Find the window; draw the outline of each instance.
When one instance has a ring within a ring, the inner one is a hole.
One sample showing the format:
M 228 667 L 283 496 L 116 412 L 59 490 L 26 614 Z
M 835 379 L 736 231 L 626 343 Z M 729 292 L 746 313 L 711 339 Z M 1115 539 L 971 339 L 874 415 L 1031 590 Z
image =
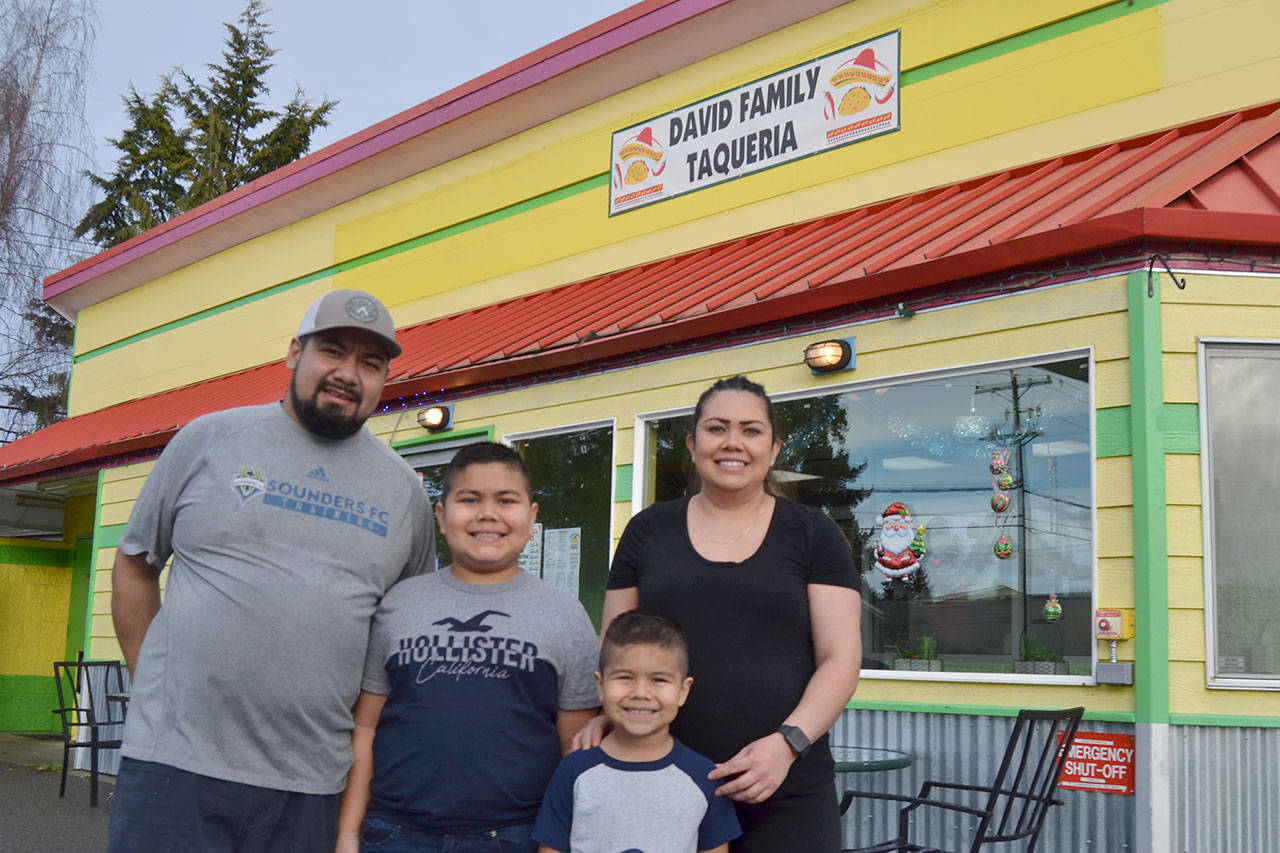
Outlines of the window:
M 530 471 L 535 499 L 539 505 L 538 519 L 541 541 L 532 543 L 538 569 L 544 581 L 575 591 L 598 629 L 602 610 L 608 569 L 613 501 L 613 428 L 611 424 L 575 428 L 559 432 L 507 437 L 508 442 L 523 456 Z
M 1280 342 L 1263 343 L 1201 342 L 1201 414 L 1205 549 L 1207 666 L 1210 686 L 1280 688 L 1280 574 L 1275 557 L 1280 551 L 1280 526 L 1273 521 L 1280 509 L 1276 487 L 1280 474 Z
M 1092 416 L 1088 356 L 1078 355 L 857 386 L 833 393 L 774 400 L 783 447 L 774 472 L 791 498 L 826 511 L 848 538 L 862 573 L 864 604 L 864 670 L 1090 676 L 1092 672 L 1093 551 Z M 646 498 L 670 500 L 684 494 L 689 470 L 683 439 L 691 427 L 691 414 L 656 416 L 648 422 Z
M 445 469 L 458 450 L 467 445 L 491 440 L 491 430 L 485 429 L 469 430 L 442 436 L 408 441 L 396 445 L 396 449 L 420 475 L 429 499 L 432 513 L 442 496 Z M 437 524 L 435 532 L 437 568 L 452 564 L 451 550 Z

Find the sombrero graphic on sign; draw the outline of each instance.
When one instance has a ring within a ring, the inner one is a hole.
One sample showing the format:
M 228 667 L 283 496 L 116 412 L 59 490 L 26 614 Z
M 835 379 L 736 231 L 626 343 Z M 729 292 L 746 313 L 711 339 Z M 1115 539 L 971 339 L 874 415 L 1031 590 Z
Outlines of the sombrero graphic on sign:
M 826 134 L 828 144 L 842 144 L 881 132 L 888 127 L 897 125 L 897 57 L 896 44 L 882 44 L 863 47 L 856 53 L 831 69 L 824 82 L 823 117 L 829 122 Z
M 615 190 L 624 190 L 639 189 L 661 175 L 666 169 L 664 146 L 656 139 L 651 127 L 645 126 L 634 136 L 626 140 L 619 149 L 613 164 L 613 183 Z M 652 188 L 653 192 L 661 192 L 661 183 Z
M 859 113 L 871 106 L 873 100 L 881 106 L 892 98 L 895 90 L 892 69 L 876 58 L 873 47 L 863 49 L 856 57 L 840 65 L 829 78 L 823 117 L 834 119 Z

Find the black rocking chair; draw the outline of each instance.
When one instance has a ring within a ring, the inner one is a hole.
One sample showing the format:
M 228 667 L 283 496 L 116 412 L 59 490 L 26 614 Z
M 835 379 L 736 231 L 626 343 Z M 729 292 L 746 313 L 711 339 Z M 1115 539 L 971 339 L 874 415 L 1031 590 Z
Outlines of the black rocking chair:
M 847 853 L 889 853 L 893 851 L 921 851 L 925 853 L 942 853 L 938 849 L 913 843 L 910 838 L 912 812 L 922 807 L 937 808 L 978 819 L 965 849 L 976 852 L 984 845 L 1026 840 L 1026 851 L 1034 850 L 1050 806 L 1062 804 L 1055 797 L 1063 764 L 1074 740 L 1083 712 L 1083 707 L 1061 710 L 1022 710 L 1018 715 L 998 772 L 991 784 L 984 786 L 925 780 L 917 796 L 851 791 L 846 792 L 841 804 L 841 814 L 845 813 L 857 797 L 907 803 L 899 812 L 897 838 Z M 952 798 L 940 799 L 933 793 L 937 790 L 954 793 Z M 968 792 L 970 804 L 958 803 L 954 799 L 964 799 L 963 792 Z
M 63 729 L 64 753 L 59 797 L 64 797 L 71 750 L 90 749 L 90 805 L 97 806 L 98 799 L 99 751 L 109 749 L 119 749 L 123 740 L 118 736 L 103 738 L 103 728 L 123 725 L 123 709 L 119 719 L 113 718 L 107 694 L 119 694 L 125 691 L 123 668 L 118 661 L 64 661 L 54 663 L 59 706 L 54 712 L 60 715 Z

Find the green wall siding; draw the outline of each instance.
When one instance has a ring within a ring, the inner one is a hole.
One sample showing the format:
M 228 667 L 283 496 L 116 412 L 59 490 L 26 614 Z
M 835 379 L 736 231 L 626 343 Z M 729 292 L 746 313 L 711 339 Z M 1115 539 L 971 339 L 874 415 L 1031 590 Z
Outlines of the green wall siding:
M 0 675 L 0 731 L 35 732 L 47 732 L 60 731 L 60 724 L 56 715 L 52 713 L 57 706 L 55 683 L 53 678 L 51 660 L 49 676 L 19 675 Z

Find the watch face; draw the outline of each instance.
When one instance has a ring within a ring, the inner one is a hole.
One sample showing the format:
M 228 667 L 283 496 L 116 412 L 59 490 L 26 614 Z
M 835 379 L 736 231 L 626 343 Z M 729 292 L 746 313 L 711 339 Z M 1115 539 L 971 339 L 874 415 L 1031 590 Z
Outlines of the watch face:
M 780 730 L 788 744 L 798 756 L 803 756 L 810 747 L 810 743 L 802 730 L 794 726 L 783 726 Z

